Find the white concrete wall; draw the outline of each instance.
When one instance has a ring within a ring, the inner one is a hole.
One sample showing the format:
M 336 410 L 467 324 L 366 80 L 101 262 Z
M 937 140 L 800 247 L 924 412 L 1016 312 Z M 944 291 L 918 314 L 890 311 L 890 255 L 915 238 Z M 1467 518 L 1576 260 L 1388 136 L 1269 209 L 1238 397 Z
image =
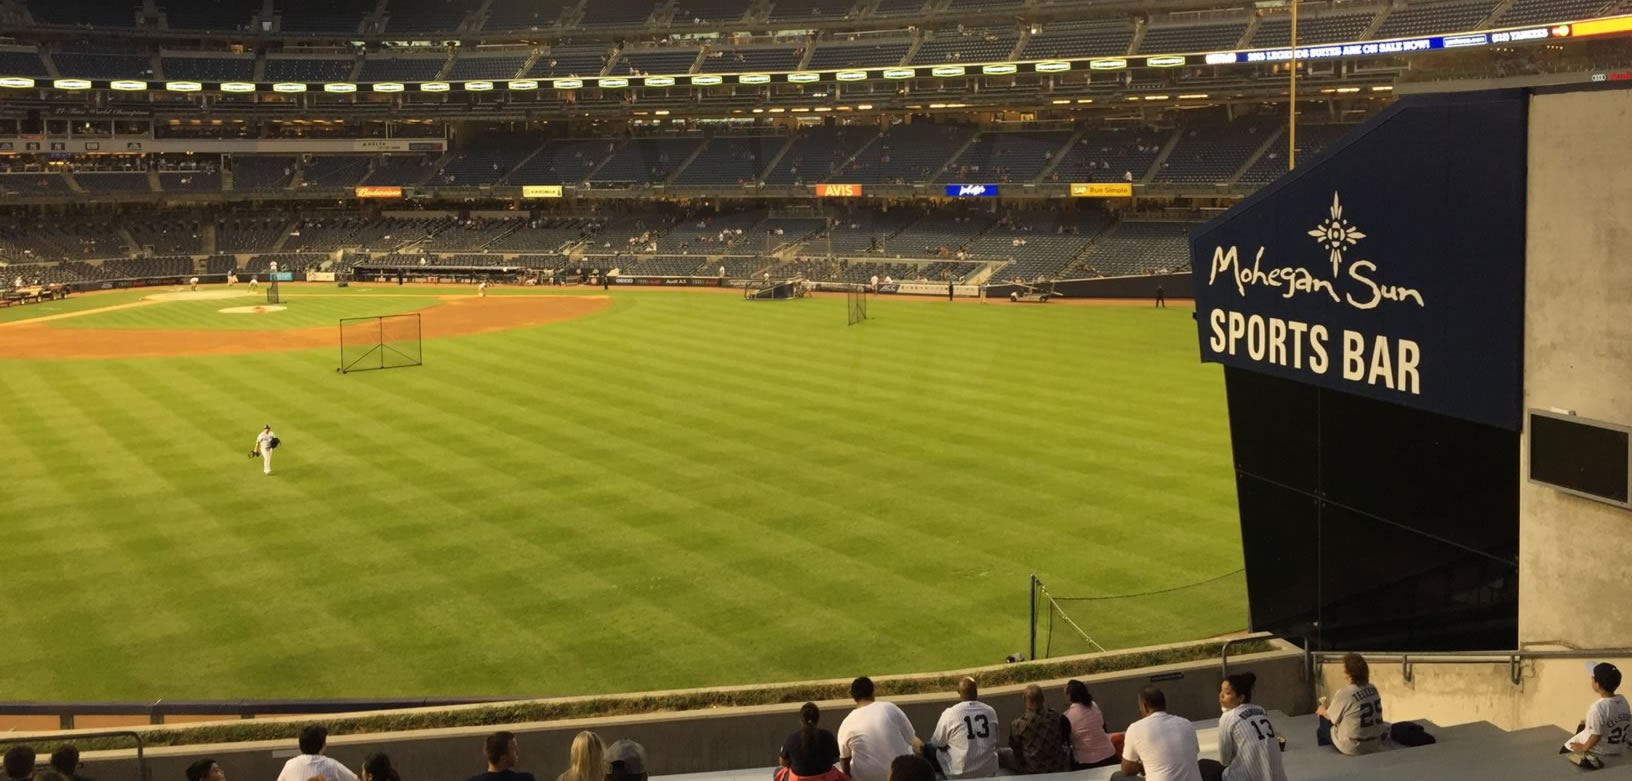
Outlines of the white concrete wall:
M 1590 689 L 1585 659 L 1530 659 L 1521 663 L 1521 680 L 1512 684 L 1510 666 L 1506 661 L 1472 664 L 1438 665 L 1421 664 L 1413 666 L 1411 680 L 1407 682 L 1401 662 L 1372 660 L 1370 681 L 1378 687 L 1384 702 L 1385 717 L 1390 721 L 1427 719 L 1442 726 L 1485 721 L 1508 730 L 1554 725 L 1573 731 L 1596 696 Z M 1319 694 L 1328 695 L 1345 684 L 1341 665 L 1334 662 L 1321 665 Z M 1606 657 L 1598 661 L 1610 661 L 1623 669 L 1632 669 L 1632 657 Z
M 1531 100 L 1529 143 L 1524 403 L 1527 408 L 1565 408 L 1584 416 L 1632 426 L 1632 89 L 1539 95 Z M 1520 645 L 1561 643 L 1580 648 L 1632 647 L 1632 605 L 1627 567 L 1632 564 L 1632 513 L 1527 482 L 1527 464 L 1521 462 L 1520 527 Z

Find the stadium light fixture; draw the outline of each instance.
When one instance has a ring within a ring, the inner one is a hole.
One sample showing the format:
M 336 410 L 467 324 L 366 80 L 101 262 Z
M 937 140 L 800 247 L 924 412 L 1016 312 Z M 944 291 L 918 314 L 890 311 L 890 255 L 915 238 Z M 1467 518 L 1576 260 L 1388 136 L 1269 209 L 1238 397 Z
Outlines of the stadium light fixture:
M 1042 73 L 1049 73 L 1069 71 L 1072 66 L 1070 62 L 1064 61 L 1046 61 L 1035 64 L 1035 71 Z
M 1059 105 L 1070 104 L 1072 101 L 1069 99 L 1055 99 L 1050 102 L 1055 105 Z
M 1112 70 L 1125 69 L 1127 66 L 1127 60 L 1118 58 L 1095 59 L 1090 62 L 1090 70 Z
M 372 85 L 372 91 L 379 93 L 399 93 L 405 91 L 405 84 L 394 82 L 383 82 Z
M 666 116 L 670 115 L 671 111 L 666 109 L 660 109 L 653 112 L 657 116 Z
M 446 82 L 425 82 L 420 84 L 420 91 L 427 92 L 444 93 L 450 91 L 451 85 Z
M 723 84 L 723 77 L 718 75 L 697 75 L 690 78 L 690 84 L 697 86 L 713 86 Z
M 871 104 L 859 104 L 856 106 L 856 110 L 863 111 L 871 110 L 875 107 Z
M 145 91 L 148 87 L 147 82 L 134 80 L 116 80 L 109 83 L 110 89 L 117 91 L 133 92 L 138 91 Z
M 552 84 L 553 88 L 557 90 L 575 90 L 583 87 L 583 81 L 580 79 L 573 78 L 571 79 L 556 79 Z
M 1018 68 L 1015 64 L 1005 63 L 982 65 L 982 73 L 985 75 L 1007 75 L 1016 73 Z
M 1149 95 L 1143 96 L 1143 100 L 1148 101 L 1155 101 L 1168 100 L 1172 96 L 1166 95 Z
M 6 77 L 0 79 L 0 88 L 17 89 L 24 89 L 33 88 L 36 83 L 34 79 L 22 77 Z
M 836 80 L 843 82 L 864 80 L 868 77 L 866 71 L 861 71 L 853 70 L 851 71 L 839 71 L 836 75 Z
M 911 68 L 891 68 L 883 71 L 883 78 L 892 80 L 911 79 L 916 75 L 916 71 Z
M 202 91 L 202 83 L 195 81 L 173 81 L 166 83 L 165 87 L 166 91 L 188 93 Z
M 812 110 L 808 107 L 795 107 L 790 110 L 793 113 L 808 113 Z
M 796 72 L 787 74 L 787 80 L 791 83 L 810 83 L 820 81 L 820 74 L 812 72 Z
M 256 91 L 256 84 L 247 82 L 224 82 L 219 87 L 220 91 L 230 93 L 251 93 Z
M 765 112 L 765 109 L 756 107 L 752 109 L 752 113 L 759 114 Z
M 771 79 L 770 74 L 741 74 L 738 78 L 739 82 L 745 84 L 760 84 L 769 83 Z
M 653 77 L 645 77 L 643 80 L 643 85 L 649 87 L 667 87 L 675 85 L 675 78 L 667 76 L 655 76 Z
M 273 84 L 273 91 L 279 93 L 303 93 L 307 91 L 307 85 L 303 83 L 287 82 Z
M 1081 104 L 1090 104 L 1094 102 L 1094 100 L 1090 98 L 1080 98 L 1076 100 L 1076 103 Z
M 1199 93 L 1195 94 L 1182 94 L 1177 97 L 1181 100 L 1194 99 L 1206 99 L 1210 96 L 1205 93 Z
M 831 107 L 823 106 L 814 107 L 814 111 L 818 113 L 829 112 L 833 110 Z
M 524 91 L 537 90 L 539 86 L 537 80 L 513 80 L 508 82 L 507 86 L 510 91 Z
M 336 82 L 326 83 L 322 86 L 325 93 L 338 93 L 345 94 L 354 93 L 358 90 L 356 83 Z
M 1336 93 L 1343 94 L 1356 93 L 1360 91 L 1358 87 L 1345 87 L 1343 88 L 1338 88 Z
M 783 113 L 787 110 L 782 107 L 773 107 L 768 109 L 769 113 Z
M 1183 66 L 1186 61 L 1184 56 L 1155 56 L 1157 57 L 1147 57 L 1145 63 L 1147 67 L 1162 68 L 1167 68 Z
M 57 89 L 64 90 L 81 90 L 90 89 L 92 85 L 90 80 L 74 78 L 61 78 L 53 81 L 52 86 Z
M 597 85 L 602 88 L 624 88 L 628 86 L 628 78 L 616 77 L 618 78 L 602 78 L 597 80 Z
M 1391 85 L 1380 85 L 1371 87 L 1371 92 L 1386 92 L 1393 91 L 1394 87 Z
M 468 92 L 473 92 L 490 91 L 494 89 L 494 84 L 490 81 L 471 81 L 463 83 L 463 89 Z
M 966 74 L 966 67 L 958 65 L 956 66 L 937 66 L 933 68 L 931 72 L 933 76 L 940 78 L 958 77 Z

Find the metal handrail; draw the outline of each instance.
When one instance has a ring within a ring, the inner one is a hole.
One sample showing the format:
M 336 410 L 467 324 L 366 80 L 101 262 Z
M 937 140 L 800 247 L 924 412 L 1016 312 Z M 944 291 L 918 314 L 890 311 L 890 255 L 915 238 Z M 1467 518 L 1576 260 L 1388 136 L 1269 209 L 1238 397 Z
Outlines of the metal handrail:
M 1222 644 L 1220 654 L 1221 675 L 1227 677 L 1229 673 L 1229 652 L 1232 645 L 1239 643 L 1277 638 L 1275 634 L 1268 632 L 1259 632 L 1228 639 Z
M 138 732 L 127 730 L 112 730 L 106 731 L 77 733 L 72 737 L 76 740 L 83 739 L 109 737 L 128 737 L 134 740 L 136 747 L 136 758 L 138 769 L 138 778 L 145 780 L 150 778 L 150 774 L 145 757 L 145 747 L 142 737 Z M 41 736 L 29 736 L 0 734 L 0 744 L 26 744 L 42 741 Z
M 1595 649 L 1558 649 L 1420 652 L 1350 652 L 1320 651 L 1309 654 L 1315 667 L 1334 659 L 1340 659 L 1349 653 L 1356 653 L 1368 660 L 1398 660 L 1402 667 L 1402 675 L 1407 684 L 1414 680 L 1414 666 L 1419 665 L 1497 663 L 1505 662 L 1509 664 L 1510 682 L 1515 685 L 1522 683 L 1522 663 L 1528 659 L 1593 659 L 1609 657 L 1632 657 L 1632 648 L 1599 648 Z

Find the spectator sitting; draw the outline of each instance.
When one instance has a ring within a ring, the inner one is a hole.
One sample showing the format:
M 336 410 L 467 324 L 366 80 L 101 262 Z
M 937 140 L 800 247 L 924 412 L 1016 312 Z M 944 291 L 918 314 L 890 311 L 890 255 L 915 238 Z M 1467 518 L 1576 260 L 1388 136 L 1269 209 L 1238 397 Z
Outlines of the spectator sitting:
M 924 745 L 924 755 L 947 779 L 994 777 L 998 768 L 997 754 L 999 723 L 994 709 L 978 700 L 978 685 L 972 677 L 964 677 L 959 683 L 960 702 L 943 711 L 929 742 Z
M 857 706 L 842 722 L 837 737 L 840 750 L 840 769 L 854 781 L 885 781 L 892 773 L 892 761 L 903 755 L 913 753 L 916 738 L 910 721 L 901 709 L 892 703 L 875 701 L 875 686 L 868 677 L 859 677 L 852 683 L 850 693 Z
M 288 760 L 279 775 L 277 781 L 310 781 L 317 778 L 326 781 L 358 781 L 358 777 L 341 763 L 322 754 L 326 746 L 327 730 L 323 725 L 309 725 L 302 730 L 299 739 L 300 754 Z
M 1027 685 L 1023 695 L 1025 714 L 1012 722 L 1009 743 L 1021 774 L 1064 772 L 1070 768 L 1068 747 L 1071 736 L 1071 725 L 1064 715 L 1047 706 L 1043 692 L 1038 685 Z
M 1344 672 L 1349 684 L 1331 694 L 1331 708 L 1324 699 L 1316 711 L 1320 718 L 1317 728 L 1317 746 L 1334 746 L 1341 754 L 1360 755 L 1381 751 L 1390 727 L 1384 722 L 1380 695 L 1375 687 L 1369 684 L 1369 665 L 1359 654 L 1349 653 L 1343 657 Z
M 1064 713 L 1070 724 L 1070 736 L 1072 769 L 1094 768 L 1117 765 L 1119 761 L 1117 751 L 1106 728 L 1102 711 L 1094 701 L 1086 685 L 1078 680 L 1070 680 L 1065 689 L 1070 704 Z
M 1598 697 L 1589 707 L 1585 719 L 1578 728 L 1577 734 L 1566 743 L 1560 753 L 1570 753 L 1569 762 L 1588 769 L 1601 768 L 1604 759 L 1622 756 L 1626 735 L 1632 728 L 1632 712 L 1625 697 L 1616 693 L 1622 678 L 1620 671 L 1611 663 L 1589 664 L 1592 689 Z
M 604 781 L 606 766 L 604 743 L 596 733 L 585 730 L 578 733 L 575 737 L 570 748 L 568 769 L 559 775 L 557 781 Z
M 226 781 L 226 774 L 219 764 L 212 758 L 206 758 L 191 763 L 186 770 L 186 781 Z
M 938 781 L 934 768 L 921 756 L 908 754 L 896 757 L 889 766 L 887 781 Z
M 530 773 L 514 770 L 515 766 L 519 763 L 519 745 L 514 734 L 508 731 L 500 731 L 492 734 L 485 739 L 484 749 L 487 760 L 487 771 L 471 777 L 468 781 L 534 781 L 534 776 Z
M 1147 781 L 1201 781 L 1199 769 L 1199 744 L 1194 725 L 1187 720 L 1166 712 L 1165 693 L 1153 686 L 1145 686 L 1138 695 L 1142 718 L 1128 727 L 1125 736 L 1120 772 L 1112 775 L 1111 779 L 1128 779 L 1142 774 Z
M 93 781 L 89 777 L 81 775 L 77 772 L 82 768 L 80 761 L 80 753 L 77 748 L 71 745 L 63 745 L 51 754 L 51 767 L 70 781 Z
M 362 781 L 401 781 L 392 765 L 389 756 L 383 753 L 376 753 L 366 757 L 362 770 Z
M 647 781 L 648 775 L 645 766 L 645 753 L 642 745 L 630 739 L 620 739 L 607 746 L 605 756 L 607 769 L 605 781 Z
M 1201 759 L 1201 771 L 1204 781 L 1288 781 L 1282 762 L 1283 741 L 1278 737 L 1266 712 L 1251 702 L 1256 676 L 1251 672 L 1228 676 L 1220 685 L 1219 702 L 1223 712 L 1217 726 L 1219 760 Z
M 36 754 L 32 747 L 25 745 L 18 745 L 8 750 L 4 755 L 3 764 L 7 781 L 27 781 L 33 778 L 36 758 Z
M 801 729 L 786 738 L 780 752 L 780 765 L 788 771 L 776 774 L 781 778 L 821 778 L 827 781 L 837 781 L 844 777 L 834 768 L 840 757 L 838 741 L 832 732 L 818 727 L 820 712 L 816 704 L 807 701 L 800 709 Z

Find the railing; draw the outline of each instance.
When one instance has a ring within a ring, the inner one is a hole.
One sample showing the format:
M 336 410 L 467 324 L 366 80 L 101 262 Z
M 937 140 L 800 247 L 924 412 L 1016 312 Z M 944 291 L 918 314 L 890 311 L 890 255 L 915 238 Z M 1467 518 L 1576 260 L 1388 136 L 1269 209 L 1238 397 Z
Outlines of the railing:
M 1416 665 L 1442 665 L 1508 663 L 1510 667 L 1510 680 L 1515 685 L 1522 683 L 1522 662 L 1532 659 L 1600 659 L 1608 657 L 1632 657 L 1632 648 L 1600 648 L 1592 649 L 1461 651 L 1439 652 L 1356 652 L 1368 661 L 1396 661 L 1402 665 L 1402 676 L 1407 683 L 1413 681 L 1413 670 Z M 1351 652 L 1311 652 L 1312 670 L 1318 670 L 1319 665 L 1340 659 Z
M 428 698 L 380 698 L 280 700 L 158 700 L 151 702 L 0 702 L 0 716 L 57 716 L 62 730 L 74 729 L 75 716 L 146 716 L 151 724 L 165 724 L 165 715 L 218 716 L 252 719 L 258 716 L 324 714 L 504 702 L 527 699 L 523 697 L 476 697 Z M 93 738 L 98 733 L 75 736 Z M 112 734 L 123 735 L 136 733 L 118 732 Z M 0 738 L 0 742 L 19 742 Z
M 151 777 L 145 758 L 145 747 L 144 742 L 140 734 L 134 731 L 122 730 L 114 730 L 98 732 L 82 733 L 75 735 L 76 739 L 84 739 L 106 737 L 128 737 L 134 740 L 136 747 L 136 760 L 139 773 L 138 777 L 144 781 Z M 12 736 L 0 735 L 0 745 L 7 744 L 25 744 L 37 742 L 37 738 L 22 736 Z

